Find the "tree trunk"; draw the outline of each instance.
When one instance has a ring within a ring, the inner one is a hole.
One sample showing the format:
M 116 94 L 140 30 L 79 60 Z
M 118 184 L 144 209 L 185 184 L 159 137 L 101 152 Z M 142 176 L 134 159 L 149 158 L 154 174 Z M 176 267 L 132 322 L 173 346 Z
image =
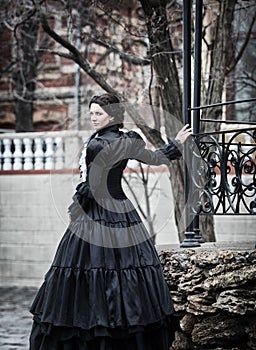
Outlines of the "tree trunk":
M 16 84 L 16 104 L 15 108 L 16 120 L 16 131 L 19 132 L 33 131 L 33 107 L 34 97 L 38 58 L 35 50 L 37 41 L 37 37 L 39 25 L 37 19 L 32 18 L 22 23 L 18 29 L 17 33 L 19 36 L 17 44 L 18 46 L 17 62 L 18 67 L 14 77 Z
M 207 90 L 204 103 L 202 103 L 207 105 L 221 102 L 224 88 L 228 56 L 230 44 L 230 34 L 232 31 L 232 25 L 236 1 L 231 0 L 219 2 L 219 14 L 217 19 L 213 41 L 211 44 L 212 49 L 210 53 L 210 71 Z M 208 241 L 215 241 L 214 228 L 214 216 L 200 216 L 200 227 L 201 235 Z M 215 107 L 202 110 L 202 119 L 206 118 L 215 120 L 220 119 L 222 112 L 222 106 L 219 107 Z M 203 131 L 214 131 L 219 129 L 220 123 L 205 123 Z
M 155 2 L 144 0 L 140 0 L 141 4 L 147 19 L 147 26 L 150 43 L 150 50 L 153 67 L 157 77 L 157 86 L 160 93 L 161 103 L 165 124 L 166 135 L 171 138 L 175 135 L 181 127 L 182 117 L 182 99 L 177 67 L 169 32 L 165 6 L 159 4 L 159 2 Z M 184 223 L 182 218 L 184 210 L 184 177 L 182 161 L 173 161 L 169 167 L 170 173 L 170 180 L 173 193 L 175 200 L 175 219 L 178 231 L 180 242 L 184 237 Z
M 210 71 L 207 90 L 204 103 L 207 105 L 221 102 L 222 98 L 226 74 L 228 54 L 230 45 L 230 33 L 232 33 L 232 23 L 233 21 L 236 2 L 232 0 L 219 1 L 219 13 L 216 24 L 213 40 L 211 44 L 212 49 L 210 52 Z M 222 106 L 205 109 L 202 112 L 202 118 L 219 119 L 222 114 Z M 213 123 L 206 123 L 205 131 L 209 131 L 216 130 L 216 125 L 219 126 L 219 124 Z

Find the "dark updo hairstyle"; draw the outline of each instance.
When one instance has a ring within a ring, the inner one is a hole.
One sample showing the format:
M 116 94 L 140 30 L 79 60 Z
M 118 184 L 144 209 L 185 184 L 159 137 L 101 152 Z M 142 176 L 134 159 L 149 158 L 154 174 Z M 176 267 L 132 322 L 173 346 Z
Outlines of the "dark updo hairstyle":
M 113 123 L 118 125 L 119 128 L 123 128 L 124 114 L 125 110 L 118 97 L 112 94 L 107 93 L 103 93 L 105 94 L 93 96 L 90 101 L 89 104 L 89 109 L 92 103 L 94 103 L 98 104 L 108 115 L 114 118 L 114 119 Z

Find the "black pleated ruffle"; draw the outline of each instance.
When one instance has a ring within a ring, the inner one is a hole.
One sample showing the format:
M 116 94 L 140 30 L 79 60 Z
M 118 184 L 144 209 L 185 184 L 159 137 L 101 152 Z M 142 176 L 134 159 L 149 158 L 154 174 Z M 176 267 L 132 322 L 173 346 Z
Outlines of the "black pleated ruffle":
M 34 322 L 31 334 L 30 343 L 30 350 L 122 350 L 168 350 L 169 346 L 168 321 L 166 320 L 160 323 L 156 323 L 145 327 L 137 327 L 133 329 L 119 329 L 108 331 L 106 329 L 98 327 L 91 330 L 84 330 L 75 328 L 61 327 L 55 327 L 51 325 L 42 324 L 37 318 Z
M 42 322 L 59 326 L 76 327 L 84 329 L 88 329 L 99 326 L 108 328 L 142 326 L 159 321 L 172 312 L 172 308 L 169 296 L 169 292 L 162 281 L 162 272 L 160 266 L 149 266 L 142 268 L 134 268 L 119 270 L 120 271 L 97 268 L 93 268 L 89 270 L 82 270 L 78 268 L 58 267 L 52 267 L 48 273 L 47 278 L 40 290 L 31 308 L 31 312 L 39 317 Z

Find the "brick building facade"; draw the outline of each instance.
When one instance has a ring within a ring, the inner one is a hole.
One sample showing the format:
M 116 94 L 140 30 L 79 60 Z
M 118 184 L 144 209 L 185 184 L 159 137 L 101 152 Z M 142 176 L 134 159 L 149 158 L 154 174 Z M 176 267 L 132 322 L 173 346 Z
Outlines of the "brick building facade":
M 119 53 L 107 47 L 107 41 L 110 37 L 112 42 L 116 42 L 118 50 L 124 51 L 127 56 L 136 54 L 143 59 L 147 54 L 147 44 L 144 38 L 132 41 L 125 33 L 125 25 L 129 24 L 137 30 L 137 22 L 135 0 L 128 5 L 124 2 L 120 12 L 111 12 L 115 17 L 114 21 L 110 22 L 107 12 L 95 8 L 95 14 L 85 13 L 86 19 L 73 8 L 72 14 L 80 24 L 79 32 L 69 28 L 71 19 L 63 10 L 58 2 L 49 2 L 47 11 L 50 15 L 48 19 L 50 26 L 60 35 L 76 45 L 92 65 L 112 87 L 133 100 L 142 100 L 147 93 L 143 90 L 147 87 L 150 76 L 150 63 L 133 65 L 127 60 L 122 60 Z M 41 131 L 88 128 L 90 123 L 86 119 L 87 102 L 93 94 L 103 91 L 90 77 L 71 60 L 52 53 L 49 51 L 58 51 L 62 53 L 67 53 L 64 49 L 50 38 L 46 39 L 43 29 L 39 26 L 35 55 L 40 55 L 36 70 L 33 119 L 34 131 Z M 7 19 L 2 25 L 0 33 L 2 44 L 2 53 L 0 59 L 1 74 L 0 79 L 0 130 L 15 130 L 15 105 L 17 98 L 15 74 L 19 68 L 19 63 L 22 59 L 18 48 L 20 44 L 14 30 L 15 20 L 9 18 L 7 13 Z M 101 39 L 93 36 L 101 31 L 106 42 L 101 45 L 96 42 Z M 121 17 L 123 26 L 112 24 Z M 39 51 L 44 40 L 47 44 L 43 51 Z M 82 35 L 83 39 L 77 42 L 77 35 Z M 90 25 L 86 22 L 97 21 Z M 6 25 L 12 23 L 13 27 Z M 122 47 L 118 46 L 122 42 Z

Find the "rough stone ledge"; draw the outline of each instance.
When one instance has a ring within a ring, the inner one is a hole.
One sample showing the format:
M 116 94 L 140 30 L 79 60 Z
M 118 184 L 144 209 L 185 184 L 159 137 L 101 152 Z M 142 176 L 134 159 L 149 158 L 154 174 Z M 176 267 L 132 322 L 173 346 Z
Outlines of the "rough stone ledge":
M 197 248 L 181 248 L 176 245 L 161 246 L 157 247 L 165 276 L 174 304 L 175 312 L 172 318 L 173 323 L 169 333 L 172 339 L 172 350 L 256 350 L 256 255 L 255 242 L 220 242 L 216 243 L 206 243 Z
M 202 243 L 200 247 L 192 248 L 186 248 L 187 249 L 192 249 L 196 251 L 200 251 L 204 250 L 209 251 L 214 250 L 212 251 L 229 250 L 246 250 L 250 251 L 251 250 L 255 250 L 256 246 L 256 232 L 255 234 L 255 241 L 230 242 L 228 241 L 210 242 Z M 182 248 L 181 248 L 179 244 L 164 244 L 162 245 L 157 245 L 156 247 L 158 251 L 165 250 L 175 250 L 175 251 L 179 250 L 184 251 L 185 248 Z

